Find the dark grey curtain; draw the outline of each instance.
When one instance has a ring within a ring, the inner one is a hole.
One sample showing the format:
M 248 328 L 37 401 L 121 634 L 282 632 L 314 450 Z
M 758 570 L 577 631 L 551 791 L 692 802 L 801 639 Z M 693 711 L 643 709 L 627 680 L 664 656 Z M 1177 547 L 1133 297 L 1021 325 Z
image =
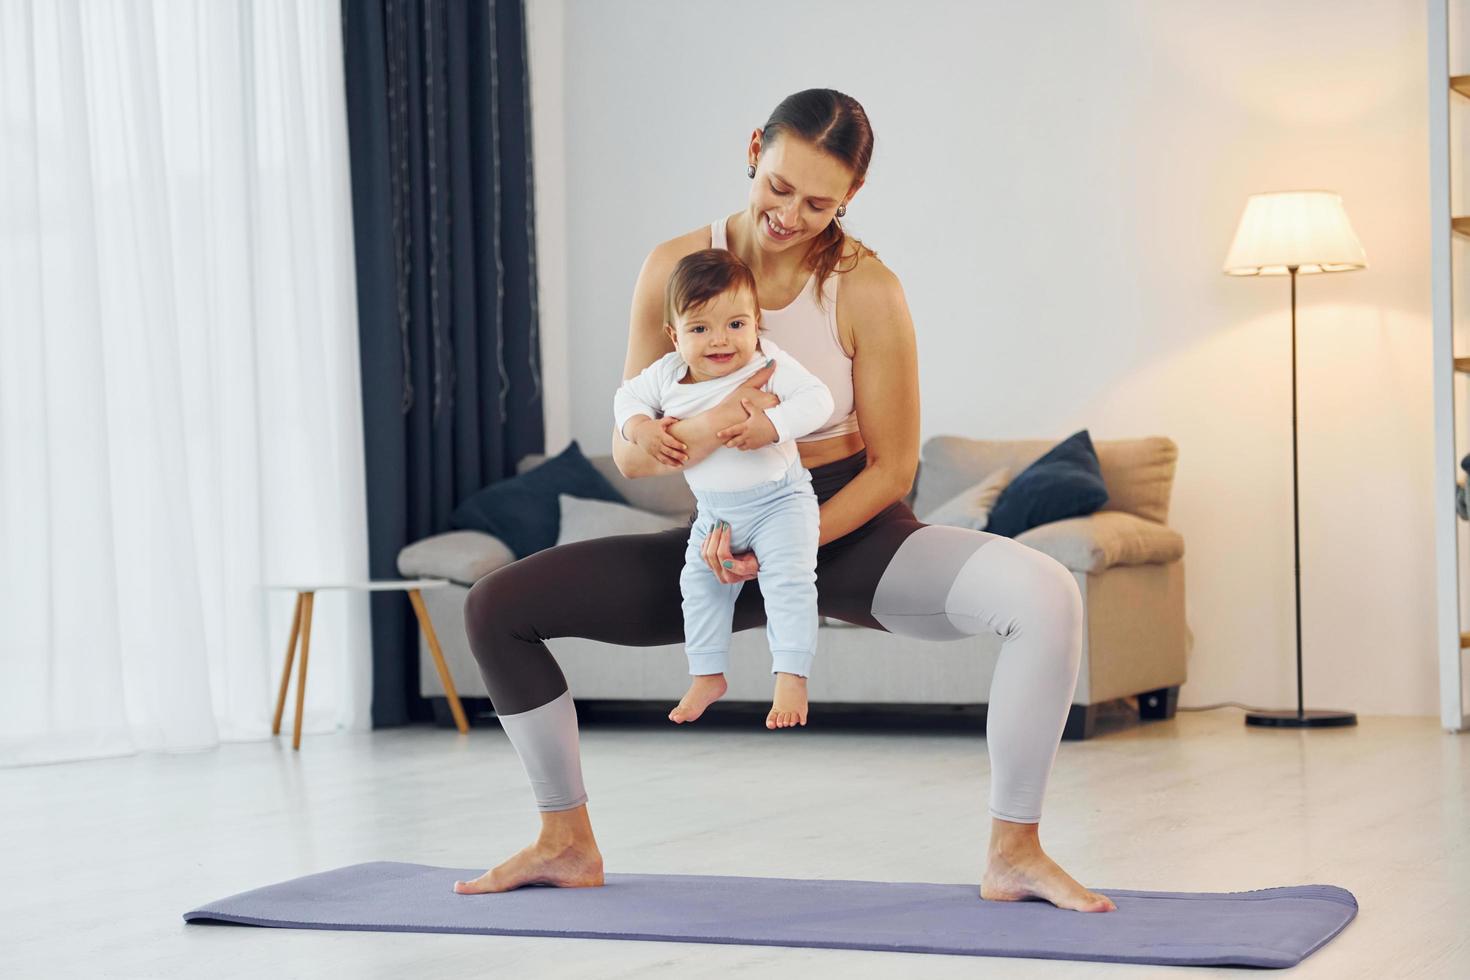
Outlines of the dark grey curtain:
M 359 315 L 371 573 L 374 578 L 394 578 L 396 555 L 403 545 L 446 529 L 454 505 L 477 489 L 511 473 L 520 456 L 544 449 L 538 352 L 530 137 L 523 9 L 519 0 L 343 0 L 343 29 Z M 372 597 L 374 687 L 372 713 L 375 728 L 431 718 L 428 702 L 419 697 L 417 626 L 405 595 L 387 592 Z

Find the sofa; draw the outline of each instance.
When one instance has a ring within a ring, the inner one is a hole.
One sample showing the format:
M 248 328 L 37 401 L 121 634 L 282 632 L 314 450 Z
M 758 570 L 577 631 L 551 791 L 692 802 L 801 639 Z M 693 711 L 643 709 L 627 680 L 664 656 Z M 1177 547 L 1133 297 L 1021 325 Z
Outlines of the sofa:
M 1063 738 L 1077 740 L 1093 736 L 1102 705 L 1136 696 L 1141 718 L 1172 718 L 1192 638 L 1186 623 L 1182 536 L 1166 525 L 1178 448 L 1166 437 L 1094 442 L 1109 502 L 1092 515 L 1044 524 L 1018 535 L 1016 540 L 1054 557 L 1074 574 L 1084 599 L 1086 626 L 1081 668 Z M 813 705 L 984 707 L 1003 639 L 987 634 L 950 641 L 925 641 L 823 619 L 819 628 L 818 652 L 808 691 Z M 486 693 L 462 626 L 464 598 L 474 581 L 515 558 L 498 538 L 476 531 L 452 531 L 409 544 L 397 558 L 404 576 L 447 579 L 452 585 L 422 593 L 457 690 L 467 702 Z M 609 649 L 610 645 L 577 637 L 547 641 L 580 705 L 597 701 L 675 704 L 689 682 L 682 645 Z M 920 518 L 1004 466 L 1017 474 L 1054 446 L 1047 440 L 1000 441 L 938 436 L 926 441 L 909 503 Z M 669 524 L 686 522 L 694 507 L 693 497 L 679 474 L 634 480 L 622 476 L 609 455 L 588 458 L 634 508 L 665 517 Z M 725 702 L 770 700 L 771 682 L 764 630 L 747 630 L 734 636 Z M 445 719 L 443 689 L 427 651 L 420 651 L 420 691 Z M 517 468 L 524 473 L 546 457 L 530 455 Z

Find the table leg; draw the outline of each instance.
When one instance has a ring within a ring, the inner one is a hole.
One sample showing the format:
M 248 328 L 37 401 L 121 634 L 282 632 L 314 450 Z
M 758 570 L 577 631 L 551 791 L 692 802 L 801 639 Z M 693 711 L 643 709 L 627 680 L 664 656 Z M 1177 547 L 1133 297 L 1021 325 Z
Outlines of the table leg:
M 469 726 L 451 676 L 444 658 L 431 621 L 422 598 L 420 590 L 411 588 L 408 593 L 420 626 L 424 634 L 458 729 L 461 734 L 467 734 Z
M 303 602 L 301 632 L 301 649 L 296 696 L 295 723 L 293 738 L 293 748 L 299 751 L 306 684 L 313 606 L 314 608 L 314 591 L 302 592 Z
M 285 702 L 299 634 L 303 604 L 302 593 L 297 594 L 284 666 L 273 720 L 272 735 L 279 735 Z

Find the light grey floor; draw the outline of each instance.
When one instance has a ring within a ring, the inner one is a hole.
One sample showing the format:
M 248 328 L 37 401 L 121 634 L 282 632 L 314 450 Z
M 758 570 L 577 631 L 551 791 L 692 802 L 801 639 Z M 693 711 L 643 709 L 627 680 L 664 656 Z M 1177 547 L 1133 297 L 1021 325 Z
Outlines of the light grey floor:
M 0 771 L 0 840 L 5 841 L 0 916 L 0 976 L 13 977 L 603 977 L 765 975 L 868 977 L 1119 977 L 1184 975 L 1179 969 L 1031 960 L 682 944 L 184 926 L 179 915 L 196 904 L 278 880 L 372 859 L 480 869 L 530 841 L 537 823 L 517 761 L 499 729 L 476 729 L 468 736 L 426 728 L 307 738 L 297 755 L 286 741 L 229 745 L 204 754 L 138 757 Z M 1051 785 L 1042 842 L 1065 867 L 1093 887 L 1225 891 L 1304 883 L 1331 883 L 1353 890 L 1362 905 L 1358 919 L 1293 977 L 1470 977 L 1470 740 L 1442 733 L 1432 719 L 1365 718 L 1357 729 L 1305 733 L 1246 730 L 1238 710 L 1225 710 L 1139 726 L 1119 720 L 1097 740 L 1063 744 Z M 584 758 L 593 816 L 609 871 L 976 882 L 982 867 L 988 766 L 982 737 L 956 732 L 822 732 L 819 705 L 811 729 L 795 732 L 599 727 L 584 730 Z M 1241 976 L 1237 971 L 1191 970 L 1193 976 Z

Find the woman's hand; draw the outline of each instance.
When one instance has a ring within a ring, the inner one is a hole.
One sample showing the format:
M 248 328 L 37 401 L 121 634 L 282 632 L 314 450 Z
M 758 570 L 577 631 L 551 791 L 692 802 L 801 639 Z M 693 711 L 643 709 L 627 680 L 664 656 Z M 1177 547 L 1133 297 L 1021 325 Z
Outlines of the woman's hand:
M 762 389 L 768 383 L 775 372 L 776 366 L 773 361 L 769 363 L 753 374 L 709 412 L 722 411 L 733 412 L 743 400 L 748 400 L 759 409 L 767 410 L 780 404 L 780 397 Z
M 765 411 L 780 404 L 780 397 L 763 389 L 775 372 L 776 366 L 771 360 L 708 413 L 713 414 L 716 410 L 728 412 L 737 408 L 744 417 L 716 431 L 715 437 L 720 443 L 733 448 L 750 450 L 774 443 L 778 437 L 774 426 L 765 415 Z
M 766 415 L 764 410 L 755 406 L 750 398 L 741 398 L 741 405 L 747 414 L 745 420 L 716 433 L 716 437 L 722 440 L 726 447 L 747 451 L 761 448 L 776 443 L 779 437 L 774 425 Z
M 665 416 L 657 420 L 645 417 L 635 422 L 631 434 L 631 441 L 660 463 L 673 468 L 681 468 L 688 460 L 687 445 L 676 438 L 669 432 L 669 427 L 681 420 L 672 416 Z
M 731 528 L 726 521 L 718 521 L 705 538 L 701 551 L 702 556 L 718 580 L 726 584 L 740 583 L 758 577 L 759 563 L 754 553 L 748 551 L 735 556 L 730 550 Z

